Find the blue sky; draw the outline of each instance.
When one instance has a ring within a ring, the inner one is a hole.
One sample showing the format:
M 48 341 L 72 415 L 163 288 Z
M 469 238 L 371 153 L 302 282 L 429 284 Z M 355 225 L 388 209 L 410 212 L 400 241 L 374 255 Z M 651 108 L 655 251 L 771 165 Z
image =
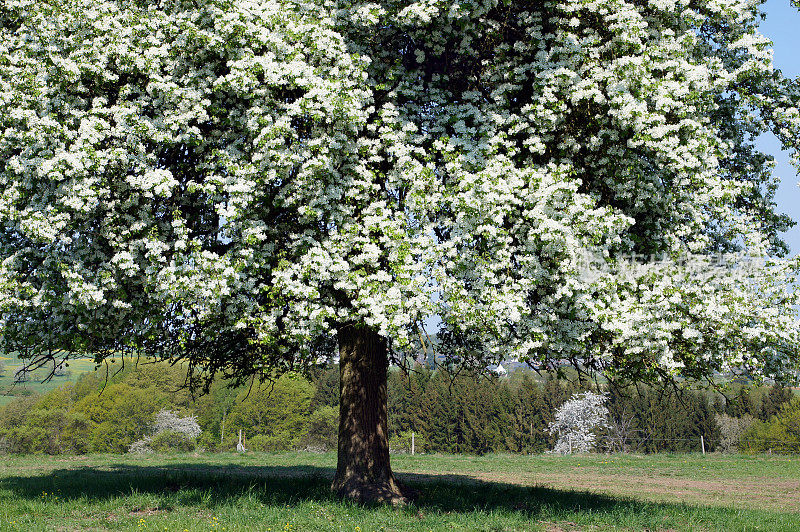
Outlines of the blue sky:
M 797 8 L 791 6 L 789 0 L 768 0 L 762 8 L 768 16 L 761 26 L 761 32 L 774 42 L 774 63 L 786 76 L 795 77 L 800 76 L 800 13 Z M 780 151 L 780 143 L 770 134 L 759 139 L 759 147 L 764 151 L 773 155 L 776 160 L 775 174 L 782 180 L 776 196 L 779 211 L 788 214 L 796 221 L 800 221 L 800 188 L 798 184 L 800 179 L 789 162 L 788 153 Z M 800 226 L 796 226 L 783 235 L 792 250 L 792 255 L 800 254 Z

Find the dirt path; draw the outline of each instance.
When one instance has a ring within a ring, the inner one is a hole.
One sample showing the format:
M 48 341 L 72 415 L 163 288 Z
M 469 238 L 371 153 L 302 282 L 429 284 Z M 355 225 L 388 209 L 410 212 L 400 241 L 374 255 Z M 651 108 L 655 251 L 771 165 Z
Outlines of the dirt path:
M 459 477 L 468 477 L 487 482 L 497 482 L 527 486 L 536 486 L 564 490 L 587 491 L 595 493 L 629 497 L 657 502 L 672 502 L 718 506 L 800 512 L 800 480 L 777 480 L 753 477 L 731 481 L 696 480 L 672 475 L 659 475 L 657 471 L 649 477 L 591 472 L 537 473 L 524 472 L 518 473 L 485 472 L 466 474 L 462 472 L 414 471 L 420 475 Z

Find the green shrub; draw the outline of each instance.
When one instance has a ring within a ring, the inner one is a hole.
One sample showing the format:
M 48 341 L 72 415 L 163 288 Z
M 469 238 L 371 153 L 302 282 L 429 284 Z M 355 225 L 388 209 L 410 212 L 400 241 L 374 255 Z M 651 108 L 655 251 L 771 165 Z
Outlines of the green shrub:
M 65 400 L 70 392 L 57 389 L 44 395 L 15 400 L 0 412 L 0 436 L 5 436 L 7 449 L 12 452 L 25 454 L 38 453 L 58 454 L 66 450 L 62 440 L 62 433 L 68 422 L 68 410 L 71 404 Z
M 88 420 L 89 432 L 87 436 L 87 452 L 126 452 L 132 443 L 148 433 L 155 415 L 167 402 L 165 394 L 154 388 L 141 389 L 135 388 L 123 383 L 109 385 L 102 393 L 95 392 L 88 395 L 76 403 L 75 411 L 84 414 Z
M 390 450 L 393 452 L 402 453 L 411 453 L 412 449 L 412 431 L 405 431 L 391 436 L 389 443 Z M 413 445 L 415 453 L 423 453 L 427 451 L 429 447 L 429 444 L 423 435 L 419 433 L 413 433 Z
M 12 446 L 13 451 L 22 454 L 32 454 L 36 453 L 57 454 L 62 451 L 59 435 L 66 423 L 66 416 L 63 410 L 37 409 L 32 410 L 25 418 L 25 423 L 9 430 L 6 435 Z
M 777 413 L 765 422 L 757 422 L 743 435 L 740 441 L 740 450 L 748 452 L 774 452 L 783 454 L 800 453 L 800 398 L 796 398 L 790 402 L 783 404 Z
M 301 446 L 306 449 L 310 450 L 323 452 L 337 448 L 338 436 L 339 412 L 339 408 L 334 406 L 323 406 L 313 411 L 308 418 L 307 430 L 302 440 Z
M 210 452 L 214 452 L 229 451 L 235 449 L 235 443 L 227 447 L 225 443 L 220 441 L 220 435 L 207 432 L 203 432 L 197 440 L 196 446 Z
M 252 390 L 244 389 L 240 392 L 226 422 L 226 436 L 237 438 L 241 428 L 248 436 L 248 449 L 269 451 L 294 449 L 300 446 L 302 438 L 307 431 L 308 413 L 313 388 L 311 384 L 303 378 L 286 374 L 271 385 L 267 384 Z M 259 440 L 254 439 L 259 435 L 264 437 Z
M 268 435 L 258 434 L 246 440 L 246 448 L 251 451 L 268 452 L 288 451 L 294 448 L 297 438 L 286 432 L 282 432 L 276 434 Z
M 25 420 L 30 411 L 35 407 L 37 401 L 37 397 L 25 397 L 23 398 L 17 398 L 0 409 L 0 435 L 6 431 L 25 423 Z
M 338 365 L 333 365 L 320 373 L 314 381 L 314 393 L 311 402 L 311 408 L 315 410 L 321 407 L 328 406 L 338 407 L 339 403 L 339 387 L 340 369 Z
M 196 441 L 186 434 L 175 431 L 165 431 L 157 434 L 150 439 L 149 446 L 154 452 L 190 452 L 196 450 Z
M 139 365 L 128 364 L 119 374 L 85 373 L 74 385 L 67 384 L 40 396 L 17 400 L 0 409 L 0 436 L 3 440 L 3 446 L 8 452 L 25 453 L 62 453 L 81 454 L 91 452 L 126 452 L 133 442 L 151 434 L 155 413 L 167 409 L 185 411 L 190 403 L 188 391 L 180 388 L 183 383 L 184 370 L 164 364 Z M 15 395 L 24 392 L 24 388 L 17 386 L 13 388 Z M 183 442 L 179 442 L 181 448 L 187 447 Z
M 88 452 L 89 448 L 89 441 L 87 437 L 92 427 L 90 420 L 82 412 L 70 411 L 66 415 L 66 422 L 61 434 L 62 452 L 73 454 L 84 454 Z

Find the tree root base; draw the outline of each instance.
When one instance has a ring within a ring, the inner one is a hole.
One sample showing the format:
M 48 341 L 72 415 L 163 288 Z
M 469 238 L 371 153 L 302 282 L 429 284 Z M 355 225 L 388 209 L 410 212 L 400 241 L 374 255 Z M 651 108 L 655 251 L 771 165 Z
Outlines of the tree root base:
M 348 479 L 343 482 L 335 480 L 333 484 L 332 489 L 338 497 L 352 500 L 361 504 L 390 504 L 394 506 L 404 506 L 416 499 L 419 495 L 417 491 L 404 485 L 392 477 L 379 481 L 372 481 L 364 479 L 352 478 Z

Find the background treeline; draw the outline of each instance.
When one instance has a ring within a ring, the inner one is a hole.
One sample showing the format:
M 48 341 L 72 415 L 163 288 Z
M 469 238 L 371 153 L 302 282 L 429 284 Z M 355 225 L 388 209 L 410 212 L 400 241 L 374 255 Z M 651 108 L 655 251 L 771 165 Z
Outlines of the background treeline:
M 67 454 L 128 451 L 133 443 L 152 436 L 155 416 L 167 409 L 180 416 L 195 417 L 203 433 L 194 441 L 176 440 L 175 449 L 234 450 L 241 430 L 248 449 L 263 451 L 302 449 L 321 451 L 335 449 L 338 429 L 338 367 L 320 371 L 310 379 L 297 375 L 286 375 L 275 382 L 259 386 L 231 388 L 224 382 L 215 383 L 208 394 L 193 397 L 185 385 L 185 369 L 165 364 L 139 364 L 109 377 L 99 371 L 81 375 L 75 382 L 41 395 L 19 398 L 0 409 L 0 452 Z M 450 374 L 444 370 L 431 371 L 421 367 L 408 373 L 393 369 L 389 375 L 390 444 L 394 451 L 410 451 L 412 432 L 416 451 L 481 454 L 492 452 L 538 453 L 551 449 L 556 440 L 547 430 L 559 406 L 575 393 L 597 387 L 519 370 L 501 379 Z M 645 387 L 608 388 L 609 425 L 599 434 L 599 450 L 649 452 L 698 452 L 702 434 L 707 450 L 800 452 L 800 403 L 787 388 L 734 386 L 724 394 L 708 391 Z M 169 450 L 169 442 L 160 441 L 158 450 Z
M 535 453 L 551 449 L 557 438 L 547 430 L 558 408 L 575 393 L 598 389 L 592 383 L 546 377 L 540 379 L 530 372 L 518 371 L 503 379 L 477 379 L 469 376 L 455 377 L 445 372 L 421 370 L 407 375 L 399 371 L 389 374 L 390 433 L 397 448 L 407 448 L 410 431 L 417 435 L 416 449 L 440 452 L 484 453 L 505 451 Z M 708 390 L 675 389 L 670 387 L 626 386 L 601 386 L 608 396 L 609 424 L 598 435 L 598 450 L 636 452 L 691 452 L 700 450 L 700 436 L 703 436 L 707 451 L 735 451 L 741 448 L 752 451 L 779 450 L 774 446 L 761 444 L 767 438 L 762 432 L 769 427 L 771 438 L 786 442 L 781 451 L 800 451 L 800 423 L 795 431 L 775 429 L 775 419 L 800 419 L 800 400 L 794 399 L 791 389 L 779 387 L 754 387 L 734 384 L 724 394 Z M 791 427 L 791 423 L 783 423 L 781 427 Z

